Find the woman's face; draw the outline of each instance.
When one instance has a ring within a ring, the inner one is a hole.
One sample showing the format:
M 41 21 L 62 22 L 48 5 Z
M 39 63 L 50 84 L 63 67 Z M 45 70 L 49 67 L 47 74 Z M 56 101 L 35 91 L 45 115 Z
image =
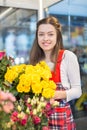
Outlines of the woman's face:
M 53 49 L 56 43 L 57 35 L 56 30 L 53 25 L 49 24 L 41 24 L 38 29 L 38 43 L 40 47 L 41 47 L 44 52 L 49 52 L 47 51 L 51 52 Z

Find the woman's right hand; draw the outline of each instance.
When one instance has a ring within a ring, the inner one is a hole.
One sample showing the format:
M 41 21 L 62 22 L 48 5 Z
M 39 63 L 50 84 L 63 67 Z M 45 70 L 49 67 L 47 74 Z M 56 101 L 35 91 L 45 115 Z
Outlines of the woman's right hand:
M 52 98 L 50 100 L 50 104 L 54 104 L 55 100 L 56 99 Z

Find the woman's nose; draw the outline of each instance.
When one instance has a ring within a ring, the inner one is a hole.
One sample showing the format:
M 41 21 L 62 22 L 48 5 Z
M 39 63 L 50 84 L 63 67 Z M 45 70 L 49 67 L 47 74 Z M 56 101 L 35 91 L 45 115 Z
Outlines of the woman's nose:
M 45 41 L 48 40 L 48 36 L 46 35 L 44 35 L 44 39 Z

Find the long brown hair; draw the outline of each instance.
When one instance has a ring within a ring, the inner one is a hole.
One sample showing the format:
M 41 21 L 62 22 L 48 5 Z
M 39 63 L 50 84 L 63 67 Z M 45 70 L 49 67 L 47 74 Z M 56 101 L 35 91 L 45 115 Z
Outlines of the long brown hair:
M 50 56 L 52 62 L 56 62 L 56 59 L 58 55 L 59 50 L 62 49 L 63 49 L 63 43 L 61 31 L 61 26 L 57 18 L 53 17 L 54 16 L 50 16 L 48 17 L 47 17 L 43 19 L 41 19 L 41 20 L 37 22 L 36 35 L 33 45 L 30 52 L 30 56 L 29 60 L 30 64 L 34 65 L 45 58 L 45 56 L 44 52 L 40 47 L 38 44 L 38 29 L 41 24 L 50 24 L 54 26 L 56 30 L 57 35 L 56 44 L 51 54 L 51 58 Z

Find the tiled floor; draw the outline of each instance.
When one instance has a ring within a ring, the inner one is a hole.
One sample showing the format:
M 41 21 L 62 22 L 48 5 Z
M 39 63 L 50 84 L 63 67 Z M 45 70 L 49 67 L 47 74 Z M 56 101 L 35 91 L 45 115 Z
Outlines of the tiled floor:
M 78 111 L 74 113 L 74 116 L 76 124 L 76 130 L 87 130 L 87 111 Z
M 87 130 L 87 116 L 85 117 L 79 118 L 75 120 L 76 124 L 76 130 Z

